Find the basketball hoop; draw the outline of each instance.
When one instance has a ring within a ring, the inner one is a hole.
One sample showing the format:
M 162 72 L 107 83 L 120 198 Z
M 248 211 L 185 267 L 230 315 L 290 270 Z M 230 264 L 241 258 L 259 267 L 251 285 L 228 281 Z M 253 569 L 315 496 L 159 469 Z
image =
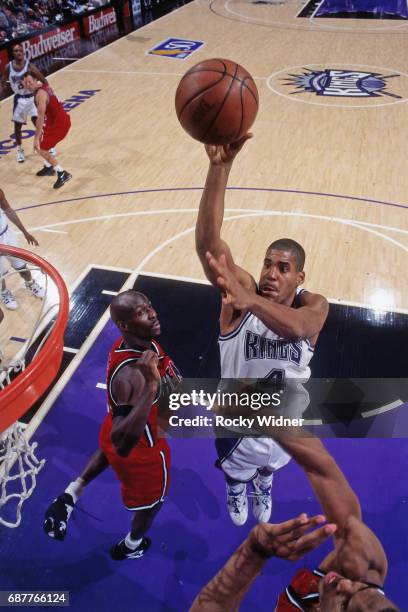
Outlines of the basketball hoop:
M 69 308 L 69 295 L 65 284 L 59 272 L 43 258 L 23 249 L 0 244 L 0 255 L 14 256 L 27 262 L 27 270 L 41 273 L 45 278 L 46 295 L 43 300 L 41 308 L 28 339 L 23 340 L 23 345 L 16 354 L 0 363 L 0 512 L 12 501 L 16 503 L 14 521 L 4 516 L 0 516 L 0 524 L 9 527 L 17 527 L 21 521 L 21 505 L 32 493 L 36 485 L 36 476 L 45 464 L 45 460 L 39 460 L 35 455 L 36 443 L 29 443 L 24 433 L 26 426 L 18 421 L 43 394 L 57 375 L 62 360 L 64 341 L 64 333 L 68 318 Z M 58 302 L 49 304 L 48 295 L 51 284 L 56 287 L 58 295 Z M 1 278 L 5 278 L 15 275 L 17 271 L 11 271 Z
M 45 313 L 46 300 L 33 332 L 22 352 L 8 363 L 0 365 L 0 432 L 5 430 L 22 416 L 46 390 L 56 376 L 62 360 L 64 334 L 69 312 L 69 295 L 65 284 L 59 272 L 50 264 L 40 257 L 26 250 L 0 244 L 0 255 L 11 255 L 27 261 L 31 265 L 28 269 L 42 271 L 46 276 L 48 285 L 48 277 L 52 279 L 58 291 L 60 303 L 49 306 Z M 38 346 L 30 363 L 26 365 L 26 356 L 30 348 L 43 330 L 51 322 L 53 323 Z M 53 321 L 50 315 L 52 310 L 58 305 L 58 313 Z

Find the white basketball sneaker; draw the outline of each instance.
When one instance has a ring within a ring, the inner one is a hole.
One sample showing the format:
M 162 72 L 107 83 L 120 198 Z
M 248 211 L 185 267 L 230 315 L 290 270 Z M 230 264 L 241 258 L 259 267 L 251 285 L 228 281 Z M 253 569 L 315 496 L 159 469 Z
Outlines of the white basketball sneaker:
M 268 478 L 269 484 L 265 483 L 265 478 L 262 483 L 258 476 L 252 482 L 253 492 L 251 493 L 252 501 L 252 511 L 254 516 L 258 522 L 268 522 L 271 516 L 272 508 L 272 502 L 271 493 L 273 476 L 272 474 L 269 480 Z
M 230 517 L 233 523 L 238 526 L 244 525 L 248 517 L 248 504 L 246 490 L 246 484 L 242 484 L 242 489 L 237 491 L 237 486 L 232 487 L 227 484 L 226 486 L 227 492 L 227 504 Z
M 17 148 L 17 159 L 18 163 L 22 163 L 25 162 L 25 154 L 23 149 L 21 148 Z
M 35 280 L 31 280 L 33 281 L 26 282 L 25 285 L 28 290 L 36 297 L 40 299 L 43 299 L 45 294 L 44 288 L 39 285 Z
M 3 303 L 7 309 L 11 310 L 15 310 L 19 307 L 11 291 L 7 289 L 5 291 L 1 291 L 0 294 L 0 298 Z

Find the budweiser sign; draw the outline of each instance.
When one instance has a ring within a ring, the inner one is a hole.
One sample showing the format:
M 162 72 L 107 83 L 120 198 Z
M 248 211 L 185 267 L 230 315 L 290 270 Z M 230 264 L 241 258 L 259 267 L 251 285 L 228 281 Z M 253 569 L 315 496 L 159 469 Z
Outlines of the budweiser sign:
M 69 24 L 30 38 L 22 42 L 23 47 L 26 59 L 32 60 L 52 52 L 71 43 L 80 38 L 80 34 L 78 25 L 75 21 Z
M 86 36 L 89 36 L 99 31 L 116 23 L 116 17 L 113 7 L 108 9 L 104 9 L 88 16 L 84 20 L 84 28 Z

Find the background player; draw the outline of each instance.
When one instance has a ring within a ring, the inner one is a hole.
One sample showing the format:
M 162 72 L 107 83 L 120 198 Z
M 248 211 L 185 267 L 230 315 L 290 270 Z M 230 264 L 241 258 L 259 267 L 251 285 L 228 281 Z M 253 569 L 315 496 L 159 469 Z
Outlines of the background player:
M 55 95 L 53 91 L 48 85 L 44 85 L 37 80 L 35 73 L 29 70 L 24 75 L 22 81 L 23 85 L 26 89 L 34 94 L 34 99 L 38 114 L 36 125 L 36 133 L 34 139 L 34 151 L 38 152 L 44 159 L 44 166 L 41 170 L 37 172 L 37 176 L 53 176 L 57 171 L 57 180 L 53 186 L 56 189 L 60 187 L 73 177 L 59 165 L 56 158 L 49 150 L 55 147 L 57 143 L 64 139 L 68 133 L 71 126 L 71 122 L 69 114 L 65 111 L 61 103 Z
M 220 235 L 223 221 L 225 190 L 234 158 L 251 134 L 247 135 L 238 142 L 223 146 L 207 146 L 206 150 L 210 161 L 205 187 L 201 199 L 196 228 L 196 248 L 206 275 L 212 284 L 225 292 L 228 288 L 228 297 L 223 297 L 220 318 L 220 339 L 221 375 L 223 379 L 262 379 L 282 383 L 299 380 L 306 381 L 310 375 L 309 363 L 320 331 L 328 315 L 328 303 L 324 297 L 300 289 L 305 277 L 303 269 L 305 254 L 303 248 L 295 241 L 288 239 L 277 240 L 268 247 L 258 285 L 250 274 L 235 264 L 229 248 Z M 271 438 L 217 439 L 218 463 L 225 475 L 227 484 L 227 503 L 231 519 L 238 525 L 244 524 L 248 513 L 246 483 L 252 480 L 253 492 L 253 512 L 258 521 L 268 521 L 271 514 L 271 491 L 273 472 L 287 463 L 290 458 Z M 306 409 L 308 397 L 305 391 L 301 403 Z
M 3 73 L 1 80 L 1 87 L 6 90 L 8 80 L 11 88 L 14 93 L 13 108 L 13 117 L 15 138 L 17 145 L 17 160 L 20 164 L 25 161 L 25 155 L 22 146 L 22 125 L 27 122 L 27 117 L 30 117 L 34 125 L 36 125 L 37 115 L 37 109 L 34 102 L 34 94 L 23 86 L 22 81 L 22 76 L 29 70 L 35 77 L 36 79 L 46 86 L 47 82 L 44 76 L 29 60 L 25 60 L 23 48 L 21 44 L 17 44 L 12 47 L 13 60 L 7 64 Z
M 79 477 L 68 485 L 64 493 L 55 500 L 46 512 L 44 530 L 50 537 L 63 540 L 66 533 L 66 525 L 75 504 L 84 487 L 110 464 L 121 484 L 122 498 L 127 509 L 134 512 L 130 533 L 111 548 L 110 555 L 117 560 L 142 557 L 150 545 L 150 540 L 145 536 L 162 505 L 170 485 L 170 449 L 165 439 L 158 436 L 158 401 L 179 384 L 180 378 L 173 363 L 155 339 L 161 332 L 160 324 L 155 311 L 146 296 L 135 291 L 126 291 L 115 296 L 110 306 L 111 318 L 122 333 L 122 337 L 115 342 L 110 352 L 107 371 L 108 413 L 102 425 L 99 438 L 100 448 L 96 451 Z
M 17 246 L 17 240 L 15 234 L 8 224 L 10 220 L 22 232 L 29 245 L 39 246 L 38 241 L 25 228 L 17 214 L 10 206 L 2 189 L 0 189 L 0 244 L 11 246 Z M 36 297 L 42 299 L 44 296 L 44 290 L 32 277 L 31 272 L 27 269 L 27 265 L 24 260 L 11 256 L 1 256 L 1 249 L 0 252 L 0 277 L 3 277 L 7 272 L 5 264 L 6 257 L 16 271 L 18 271 L 25 282 L 25 287 Z M 1 286 L 0 297 L 6 308 L 13 310 L 17 309 L 18 305 L 11 291 L 7 289 L 5 279 L 1 278 Z

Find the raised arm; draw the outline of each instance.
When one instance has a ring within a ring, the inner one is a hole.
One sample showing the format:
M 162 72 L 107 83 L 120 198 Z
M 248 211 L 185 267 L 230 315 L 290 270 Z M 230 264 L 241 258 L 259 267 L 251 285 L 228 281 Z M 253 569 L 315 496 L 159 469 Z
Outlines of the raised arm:
M 290 435 L 280 434 L 277 429 L 274 437 L 279 443 L 292 457 L 304 471 L 317 497 L 328 520 L 338 526 L 336 537 L 342 537 L 351 516 L 361 521 L 361 507 L 358 499 L 338 465 L 319 439 L 314 437 L 305 437 Z
M 248 288 L 254 288 L 255 284 L 251 276 L 244 270 L 235 264 L 229 246 L 221 237 L 221 230 L 224 218 L 224 199 L 229 175 L 234 158 L 241 149 L 246 141 L 251 138 L 251 134 L 247 134 L 237 142 L 222 146 L 206 146 L 206 151 L 210 162 L 205 185 L 201 199 L 195 233 L 196 243 L 196 250 L 202 264 L 205 274 L 212 284 L 217 286 L 216 279 L 213 269 L 209 266 L 205 252 L 210 251 L 217 256 L 224 255 L 228 266 L 241 284 Z
M 325 521 L 325 517 L 320 515 L 310 518 L 303 514 L 298 517 L 279 524 L 262 523 L 253 528 L 246 539 L 235 552 L 219 572 L 201 591 L 193 602 L 190 612 L 232 612 L 238 610 L 244 596 L 268 559 L 274 556 L 292 561 L 300 559 L 303 555 L 317 547 L 335 532 L 336 526 L 331 524 L 321 525 Z M 309 531 L 316 527 L 315 531 Z
M 158 362 L 157 354 L 152 351 L 145 351 L 135 366 L 125 366 L 114 380 L 112 391 L 118 405 L 113 414 L 113 419 L 111 435 L 111 441 L 120 456 L 126 457 L 142 436 L 160 381 L 160 375 L 157 368 Z

